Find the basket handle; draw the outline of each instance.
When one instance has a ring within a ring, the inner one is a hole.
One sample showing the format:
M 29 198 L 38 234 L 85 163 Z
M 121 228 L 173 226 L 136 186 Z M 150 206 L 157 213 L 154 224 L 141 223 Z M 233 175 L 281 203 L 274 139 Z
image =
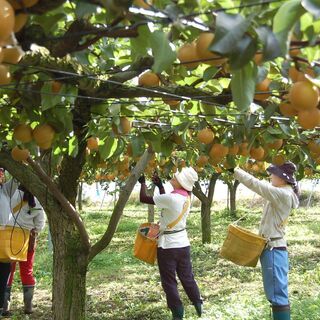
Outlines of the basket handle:
M 237 222 L 239 222 L 248 216 L 247 212 L 246 214 L 241 217 L 235 221 L 231 223 L 234 224 L 235 224 L 235 225 L 239 223 Z

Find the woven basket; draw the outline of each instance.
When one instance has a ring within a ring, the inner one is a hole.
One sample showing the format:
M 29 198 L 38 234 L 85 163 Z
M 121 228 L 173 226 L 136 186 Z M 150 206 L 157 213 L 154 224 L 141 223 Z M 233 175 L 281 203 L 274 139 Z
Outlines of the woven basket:
M 227 236 L 224 242 L 220 251 L 220 255 L 224 258 L 238 265 L 244 266 L 255 267 L 264 248 L 267 242 L 265 238 L 255 234 L 248 230 L 232 224 L 228 225 L 228 231 Z
M 22 261 L 26 261 L 27 257 L 29 241 L 30 231 L 16 226 L 15 227 L 9 226 L 0 226 L 0 262 Z
M 150 264 L 154 265 L 156 260 L 157 254 L 157 238 L 150 238 L 140 231 L 148 227 L 152 230 L 154 230 L 157 225 L 156 224 L 148 223 L 144 223 L 139 226 L 137 232 L 134 247 L 134 256 L 139 259 L 149 264 Z

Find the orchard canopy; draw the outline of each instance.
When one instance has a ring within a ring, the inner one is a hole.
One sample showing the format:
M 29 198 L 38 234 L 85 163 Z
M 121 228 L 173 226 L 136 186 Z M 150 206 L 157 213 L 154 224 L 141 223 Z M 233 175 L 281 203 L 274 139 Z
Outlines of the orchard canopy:
M 161 177 L 166 177 L 186 165 L 194 166 L 202 179 L 210 180 L 213 187 L 217 176 L 226 169 L 239 165 L 258 173 L 262 173 L 266 162 L 280 164 L 289 159 L 299 166 L 298 178 L 318 173 L 317 167 L 320 163 L 320 121 L 319 98 L 320 76 L 320 4 L 318 0 L 218 0 L 214 1 L 194 0 L 87 0 L 0 0 L 0 166 L 4 167 L 39 199 L 47 214 L 53 242 L 53 320 L 77 320 L 85 318 L 86 275 L 90 261 L 109 244 L 120 220 L 125 205 L 140 174 L 145 171 L 150 176 L 156 169 Z M 74 209 L 78 185 L 80 180 L 89 182 L 94 180 L 115 181 L 121 185 L 121 192 L 103 236 L 95 241 L 91 240 L 80 213 Z
M 59 174 L 61 160 L 65 155 L 74 157 L 80 152 L 86 152 L 85 167 L 80 178 L 114 179 L 127 180 L 131 164 L 136 162 L 149 144 L 155 152 L 155 157 L 150 160 L 146 171 L 150 173 L 156 168 L 166 175 L 187 163 L 197 167 L 198 172 L 220 171 L 248 157 L 254 159 L 250 167 L 255 171 L 263 170 L 263 161 L 280 163 L 287 158 L 300 165 L 299 175 L 308 174 L 320 163 L 319 129 L 320 121 L 319 99 L 320 49 L 320 4 L 315 0 L 261 1 L 208 1 L 194 0 L 178 1 L 160 0 L 150 1 L 102 0 L 80 1 L 45 0 L 1 0 L 0 19 L 0 74 L 1 94 L 0 117 L 2 150 L 10 151 L 14 160 L 26 160 L 29 154 L 36 160 L 50 153 L 51 175 Z

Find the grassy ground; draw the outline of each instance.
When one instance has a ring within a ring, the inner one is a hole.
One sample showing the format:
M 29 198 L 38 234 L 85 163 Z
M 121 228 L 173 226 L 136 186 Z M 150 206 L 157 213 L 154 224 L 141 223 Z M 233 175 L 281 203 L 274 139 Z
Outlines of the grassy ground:
M 132 252 L 136 229 L 146 218 L 146 206 L 130 206 L 126 211 L 111 245 L 93 261 L 89 269 L 87 285 L 87 320 L 109 320 L 131 319 L 160 320 L 170 319 L 170 315 L 166 307 L 165 297 L 161 287 L 157 268 L 144 264 L 133 257 Z M 189 219 L 188 230 L 192 245 L 192 254 L 195 276 L 205 302 L 205 314 L 203 319 L 222 320 L 259 320 L 270 319 L 270 307 L 265 299 L 262 286 L 260 268 L 247 268 L 236 266 L 218 257 L 219 249 L 225 236 L 227 225 L 232 221 L 227 211 L 215 204 L 212 211 L 212 245 L 201 245 L 200 221 L 198 208 L 194 208 Z M 293 320 L 320 320 L 320 223 L 319 206 L 308 209 L 299 209 L 292 215 L 288 230 L 288 236 L 291 266 L 290 275 L 290 293 Z M 47 248 L 46 234 L 44 232 L 40 239 L 35 266 L 35 271 L 38 283 L 35 296 L 36 312 L 29 319 L 51 319 L 50 311 L 51 255 Z M 84 216 L 92 239 L 98 239 L 105 229 L 110 213 L 109 209 L 100 211 L 96 208 L 88 207 Z M 244 202 L 240 206 L 239 215 L 250 212 L 241 225 L 249 228 L 258 227 L 260 208 L 254 204 Z M 21 315 L 22 297 L 18 277 L 16 278 L 13 295 L 14 319 L 27 319 L 27 317 Z M 186 319 L 196 319 L 195 312 L 184 293 L 180 290 L 186 309 Z

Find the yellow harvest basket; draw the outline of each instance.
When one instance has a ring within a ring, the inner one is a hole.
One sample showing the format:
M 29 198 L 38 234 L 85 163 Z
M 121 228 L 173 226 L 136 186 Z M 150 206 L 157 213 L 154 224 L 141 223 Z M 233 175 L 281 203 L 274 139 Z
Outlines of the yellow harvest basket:
M 139 259 L 147 263 L 154 265 L 156 260 L 157 254 L 157 238 L 151 238 L 145 235 L 144 229 L 145 231 L 149 228 L 153 229 L 153 228 L 158 225 L 151 223 L 144 223 L 139 226 L 137 232 L 134 247 L 134 256 Z
M 228 231 L 227 236 L 224 242 L 220 251 L 220 255 L 224 258 L 238 265 L 244 266 L 255 267 L 262 252 L 266 245 L 267 241 L 266 239 L 244 228 L 231 224 L 228 227 Z
M 0 226 L 0 262 L 21 261 L 26 261 L 27 259 L 28 248 L 30 231 L 17 226 L 13 227 L 14 226 Z

